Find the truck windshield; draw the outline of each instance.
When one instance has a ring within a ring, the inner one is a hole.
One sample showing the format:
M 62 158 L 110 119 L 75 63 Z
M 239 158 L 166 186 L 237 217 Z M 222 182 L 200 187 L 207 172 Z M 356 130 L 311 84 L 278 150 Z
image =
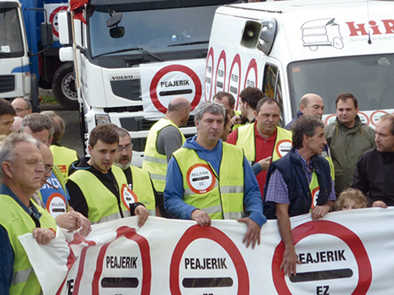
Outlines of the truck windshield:
M 23 46 L 22 36 L 20 26 L 20 22 L 18 13 L 17 8 L 0 8 L 0 58 L 9 57 L 15 57 L 22 56 L 24 51 Z
M 394 81 L 394 54 L 383 54 L 379 55 L 369 55 L 324 59 L 296 62 L 289 64 L 288 68 L 290 95 L 292 101 L 293 117 L 298 107 L 300 99 L 304 94 L 311 92 L 319 94 L 324 100 L 326 114 L 335 113 L 335 102 L 336 98 L 340 93 L 349 92 L 354 94 L 358 100 L 360 110 L 370 110 L 389 109 L 393 108 L 394 96 L 394 92 L 392 89 Z
M 98 10 L 94 10 L 89 19 L 89 33 L 92 58 L 93 57 L 121 50 L 123 51 L 113 54 L 120 54 L 141 53 L 141 51 L 132 50 L 129 52 L 121 49 L 128 49 L 141 48 L 150 53 L 173 52 L 192 49 L 206 49 L 208 45 L 210 30 L 214 14 L 217 6 L 202 6 L 196 7 L 133 11 L 122 11 L 122 18 L 118 26 L 124 28 L 124 35 L 119 38 L 112 38 L 106 24 L 107 21 L 110 17 L 108 11 L 104 12 Z

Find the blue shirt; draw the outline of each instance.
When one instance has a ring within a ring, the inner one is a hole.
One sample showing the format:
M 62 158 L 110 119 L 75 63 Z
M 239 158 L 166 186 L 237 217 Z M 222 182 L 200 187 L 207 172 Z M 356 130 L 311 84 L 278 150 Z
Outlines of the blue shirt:
M 166 186 L 164 192 L 164 206 L 169 214 L 181 219 L 191 219 L 192 212 L 198 208 L 185 203 L 183 199 L 184 195 L 183 180 L 181 172 L 177 163 L 174 157 L 172 157 L 168 164 L 166 180 Z M 266 222 L 266 218 L 263 214 L 262 204 L 262 200 L 258 184 L 256 178 L 252 169 L 245 156 L 243 160 L 244 174 L 244 204 L 245 210 L 249 217 L 261 227 Z M 222 149 L 223 147 L 221 139 L 218 143 L 212 150 L 208 150 L 199 145 L 195 140 L 196 136 L 187 140 L 184 146 L 195 150 L 200 158 L 210 163 L 212 167 L 219 176 L 220 174 L 220 166 L 222 158 Z
M 8 233 L 4 227 L 0 225 L 0 295 L 9 295 L 13 274 L 14 254 L 8 235 Z M 0 186 L 0 194 L 5 195 L 11 196 L 29 215 L 34 215 L 35 218 L 39 219 L 41 215 L 35 207 L 29 208 L 24 205 L 6 185 L 2 184 Z

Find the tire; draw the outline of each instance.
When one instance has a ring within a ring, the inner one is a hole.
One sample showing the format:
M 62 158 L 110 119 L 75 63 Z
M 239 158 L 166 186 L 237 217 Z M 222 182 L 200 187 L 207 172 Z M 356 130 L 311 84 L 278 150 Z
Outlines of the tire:
M 73 63 L 65 63 L 58 68 L 54 75 L 52 83 L 52 89 L 56 99 L 58 103 L 67 109 L 78 110 L 79 104 L 78 105 L 77 93 L 75 85 L 75 79 L 73 67 Z

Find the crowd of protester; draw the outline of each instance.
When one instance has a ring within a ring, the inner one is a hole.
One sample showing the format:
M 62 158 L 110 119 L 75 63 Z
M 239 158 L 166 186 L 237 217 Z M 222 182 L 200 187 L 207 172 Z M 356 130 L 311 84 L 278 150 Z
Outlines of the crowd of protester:
M 394 183 L 391 173 L 394 169 L 394 114 L 382 115 L 374 130 L 360 121 L 357 98 L 351 93 L 339 94 L 336 100 L 336 120 L 325 126 L 322 121 L 325 100 L 317 94 L 307 93 L 301 98 L 296 118 L 281 128 L 281 107 L 277 101 L 264 95 L 259 89 L 247 87 L 240 94 L 239 110 L 235 110 L 235 99 L 231 93 L 218 92 L 211 103 L 204 103 L 195 110 L 194 117 L 197 135 L 186 139 L 180 128 L 188 123 L 191 107 L 186 98 L 175 98 L 170 102 L 166 115 L 152 126 L 147 138 L 142 169 L 132 165 L 133 141 L 128 131 L 112 124 L 98 125 L 89 135 L 88 146 L 89 156 L 79 157 L 76 151 L 60 144 L 66 128 L 64 120 L 53 111 L 33 113 L 29 100 L 17 98 L 10 102 L 0 99 L 0 178 L 0 203 L 3 213 L 0 218 L 0 294 L 40 294 L 40 286 L 17 236 L 31 231 L 39 244 L 47 244 L 54 238 L 58 227 L 88 235 L 92 224 L 137 215 L 139 226 L 143 226 L 149 216 L 195 220 L 200 226 L 209 226 L 212 219 L 235 219 L 247 226 L 243 242 L 254 249 L 260 242 L 260 230 L 267 219 L 277 219 L 278 228 L 285 246 L 282 268 L 288 276 L 296 273 L 297 256 L 291 234 L 291 217 L 310 213 L 313 219 L 324 217 L 329 211 L 376 207 L 394 206 Z

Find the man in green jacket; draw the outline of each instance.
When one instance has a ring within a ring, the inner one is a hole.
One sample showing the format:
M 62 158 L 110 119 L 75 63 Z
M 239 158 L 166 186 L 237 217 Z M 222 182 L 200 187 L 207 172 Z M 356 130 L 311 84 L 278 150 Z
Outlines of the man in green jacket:
M 343 93 L 338 96 L 336 100 L 336 121 L 328 125 L 325 130 L 326 138 L 331 151 L 331 156 L 334 164 L 335 172 L 335 189 L 337 195 L 347 188 L 351 186 L 353 177 L 357 163 L 364 152 L 375 147 L 374 134 L 374 130 L 366 124 L 362 123 L 358 115 L 358 102 L 355 96 L 350 93 Z

